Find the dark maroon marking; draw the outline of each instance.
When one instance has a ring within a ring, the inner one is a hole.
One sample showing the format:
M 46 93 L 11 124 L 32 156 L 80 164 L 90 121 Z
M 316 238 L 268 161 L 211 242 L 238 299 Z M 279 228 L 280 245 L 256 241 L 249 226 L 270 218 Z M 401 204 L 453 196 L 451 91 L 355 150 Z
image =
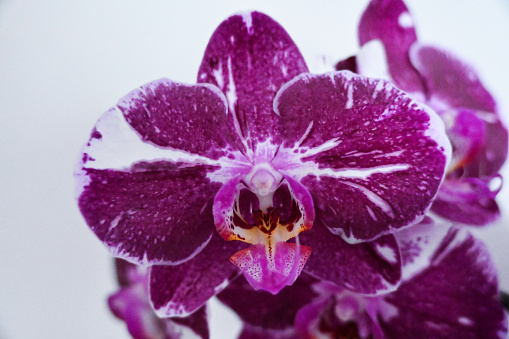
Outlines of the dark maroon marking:
M 268 208 L 266 213 L 259 209 L 259 202 L 258 198 L 254 193 L 247 189 L 241 189 L 238 200 L 236 202 L 240 215 L 234 208 L 233 215 L 233 224 L 238 227 L 245 229 L 250 229 L 257 226 L 263 233 L 270 235 L 280 225 L 287 228 L 290 233 L 292 231 L 296 222 L 301 219 L 302 215 L 297 202 L 291 195 L 289 190 L 286 184 L 282 184 L 274 193 L 273 202 L 274 207 Z
M 337 71 L 344 70 L 348 70 L 354 73 L 358 73 L 356 56 L 352 56 L 348 58 L 340 61 L 336 64 L 335 68 Z

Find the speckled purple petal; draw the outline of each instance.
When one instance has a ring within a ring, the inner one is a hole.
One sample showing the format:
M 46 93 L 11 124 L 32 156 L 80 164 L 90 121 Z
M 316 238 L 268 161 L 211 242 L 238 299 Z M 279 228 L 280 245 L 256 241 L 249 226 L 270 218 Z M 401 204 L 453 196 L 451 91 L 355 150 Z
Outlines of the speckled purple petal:
M 432 211 L 437 214 L 443 217 L 453 221 L 471 225 L 482 226 L 495 221 L 500 217 L 500 211 L 495 199 L 497 192 L 492 192 L 488 184 L 482 180 L 477 178 L 465 178 L 463 179 L 448 179 L 444 181 L 432 206 Z
M 482 243 L 466 233 L 452 230 L 446 238 L 433 258 L 430 266 L 414 278 L 400 286 L 396 292 L 386 295 L 385 300 L 396 308 L 390 313 L 382 314 L 379 320 L 387 337 L 396 338 L 505 338 L 507 334 L 507 318 L 498 298 L 496 271 L 489 257 L 488 251 Z
M 307 187 L 313 197 L 317 217 L 332 231 L 350 242 L 370 240 L 399 228 L 418 222 L 427 210 L 436 193 L 444 174 L 450 147 L 441 119 L 427 107 L 420 106 L 403 92 L 397 89 L 389 82 L 357 76 L 347 71 L 313 76 L 308 74 L 297 77 L 282 88 L 275 101 L 275 109 L 282 117 L 284 132 L 284 148 L 295 150 L 302 160 L 300 166 L 287 169 L 287 173 Z
M 85 187 L 79 199 L 79 206 L 87 223 L 95 234 L 107 247 L 113 255 L 141 264 L 156 263 L 177 263 L 194 255 L 206 245 L 215 230 L 212 213 L 212 198 L 221 185 L 212 183 L 205 177 L 213 168 L 204 165 L 191 167 L 165 162 L 136 164 L 128 171 L 86 169 L 86 175 L 90 181 Z
M 318 223 L 310 230 L 302 233 L 299 238 L 301 243 L 311 247 L 313 251 L 305 267 L 304 271 L 318 278 L 332 282 L 343 288 L 354 292 L 366 294 L 376 294 L 393 290 L 398 286 L 401 276 L 401 263 L 398 246 L 393 235 L 388 235 L 369 242 L 357 244 L 348 244 L 341 238 L 330 233 L 326 227 Z
M 246 146 L 252 148 L 257 142 L 272 138 L 276 144 L 279 140 L 280 128 L 279 118 L 272 111 L 272 103 L 276 93 L 283 84 L 302 72 L 307 72 L 307 67 L 304 60 L 297 47 L 283 28 L 276 22 L 269 17 L 259 12 L 249 12 L 232 16 L 221 24 L 216 30 L 211 38 L 203 59 L 198 75 L 198 82 L 206 82 L 218 86 L 227 97 L 229 108 L 229 118 L 231 123 L 235 128 Z
M 222 292 L 217 296 L 219 300 L 235 311 L 244 323 L 256 327 L 263 328 L 269 330 L 283 330 L 293 327 L 295 316 L 298 309 L 312 301 L 316 294 L 311 288 L 311 284 L 318 280 L 308 275 L 302 274 L 292 286 L 285 287 L 279 294 L 273 295 L 265 291 L 255 291 L 250 285 L 245 278 L 241 277 L 235 280 Z
M 226 141 L 227 135 L 226 124 L 227 104 L 223 94 L 214 86 L 206 84 L 192 86 L 175 83 L 167 78 L 148 84 L 132 92 L 104 114 L 96 124 L 89 141 L 83 150 L 83 155 L 76 174 L 80 209 L 87 223 L 92 230 L 114 255 L 141 264 L 174 264 L 190 258 L 205 246 L 214 231 L 212 213 L 212 198 L 225 181 L 223 173 L 213 174 L 238 154 L 234 152 L 223 157 L 231 148 Z
M 417 40 L 415 29 L 413 24 L 413 20 L 406 6 L 402 0 L 372 0 L 369 4 L 362 16 L 359 26 L 359 39 L 361 47 L 372 40 L 380 40 L 384 47 L 391 78 L 398 87 L 408 92 L 424 92 L 422 80 L 410 62 L 408 53 L 411 45 Z
M 174 82 L 168 79 L 162 79 L 142 86 L 138 89 L 133 91 L 118 102 L 117 106 L 123 114 L 126 120 L 136 131 L 144 142 L 149 142 L 158 146 L 182 150 L 193 154 L 197 154 L 216 159 L 226 154 L 225 149 L 229 147 L 228 141 L 230 132 L 228 126 L 227 104 L 224 96 L 217 87 L 206 84 L 192 85 L 187 85 Z
M 495 101 L 489 92 L 484 87 L 474 69 L 463 61 L 448 51 L 434 46 L 417 43 L 412 46 L 410 53 L 410 59 L 413 65 L 419 72 L 425 81 L 427 86 L 432 107 L 441 105 L 446 107 L 463 108 L 488 112 L 496 112 L 496 105 Z
M 228 242 L 215 233 L 205 249 L 192 259 L 182 264 L 175 266 L 152 266 L 150 273 L 150 299 L 157 314 L 162 317 L 177 316 L 182 317 L 190 314 L 205 304 L 211 298 L 227 286 L 229 281 L 237 275 L 237 268 L 229 262 L 229 256 L 246 246 L 242 243 L 236 241 Z

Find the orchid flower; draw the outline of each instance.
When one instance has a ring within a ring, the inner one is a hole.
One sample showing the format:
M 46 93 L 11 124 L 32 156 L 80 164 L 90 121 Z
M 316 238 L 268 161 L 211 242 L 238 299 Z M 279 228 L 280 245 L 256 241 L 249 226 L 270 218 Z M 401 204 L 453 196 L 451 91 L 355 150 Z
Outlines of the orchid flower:
M 507 317 L 499 300 L 496 271 L 485 246 L 463 229 L 445 227 L 428 219 L 395 235 L 402 249 L 404 281 L 396 291 L 376 296 L 368 296 L 348 291 L 326 281 L 316 281 L 302 274 L 293 286 L 285 288 L 279 295 L 272 297 L 263 292 L 247 290 L 247 284 L 239 279 L 218 295 L 219 299 L 239 315 L 244 324 L 243 330 L 239 338 L 246 339 L 298 338 L 302 339 L 319 338 L 359 338 L 363 339 L 416 338 L 507 338 Z M 279 316 L 281 309 L 293 309 L 283 313 Z M 246 297 L 250 300 L 249 304 L 245 303 Z M 313 301 L 301 307 L 310 299 Z
M 475 71 L 472 67 L 448 51 L 431 45 L 423 44 L 418 41 L 412 18 L 402 0 L 372 0 L 362 16 L 359 26 L 359 38 L 362 48 L 357 56 L 339 62 L 335 69 L 348 69 L 364 75 L 387 78 L 393 81 L 396 86 L 412 95 L 415 99 L 433 108 L 442 117 L 453 148 L 453 156 L 447 170 L 447 176 L 432 207 L 433 212 L 452 221 L 473 225 L 485 225 L 497 219 L 500 214 L 495 198 L 501 187 L 501 178 L 498 173 L 507 156 L 508 148 L 508 133 L 501 121 L 495 100 L 485 88 Z
M 121 288 L 108 298 L 108 305 L 112 313 L 118 318 L 124 321 L 131 336 L 135 339 L 185 339 L 196 338 L 209 339 L 209 334 L 205 305 L 188 317 L 180 318 L 159 318 L 151 307 L 149 298 L 148 287 L 148 273 L 146 268 L 135 265 L 121 259 L 116 259 L 115 262 L 118 282 Z
M 387 81 L 370 79 L 345 71 L 319 75 L 309 74 L 304 59 L 291 39 L 281 26 L 264 14 L 253 12 L 230 17 L 219 26 L 210 40 L 198 73 L 198 85 L 188 85 L 164 79 L 149 83 L 127 95 L 99 119 L 84 150 L 78 172 L 79 206 L 87 224 L 113 255 L 141 265 L 150 265 L 150 293 L 153 306 L 160 316 L 184 316 L 196 310 L 227 286 L 230 280 L 241 272 L 253 287 L 276 294 L 285 286 L 292 284 L 303 270 L 356 292 L 372 294 L 394 289 L 400 281 L 401 265 L 397 244 L 392 233 L 420 221 L 428 209 L 445 174 L 450 148 L 442 121 L 431 109 L 420 105 Z

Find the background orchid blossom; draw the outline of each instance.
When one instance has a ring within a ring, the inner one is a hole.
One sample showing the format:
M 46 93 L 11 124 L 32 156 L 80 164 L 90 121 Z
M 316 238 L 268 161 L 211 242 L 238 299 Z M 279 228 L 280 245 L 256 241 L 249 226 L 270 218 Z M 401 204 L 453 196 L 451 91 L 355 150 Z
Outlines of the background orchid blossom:
M 349 69 L 365 75 L 391 79 L 395 85 L 409 93 L 417 100 L 430 106 L 440 115 L 446 126 L 447 133 L 453 147 L 453 156 L 447 171 L 447 176 L 432 207 L 432 211 L 453 221 L 473 225 L 484 225 L 494 221 L 501 215 L 495 198 L 501 187 L 501 178 L 498 173 L 506 159 L 508 150 L 508 133 L 500 119 L 497 105 L 491 94 L 485 89 L 473 67 L 450 52 L 432 45 L 423 44 L 418 41 L 412 18 L 402 0 L 372 0 L 365 10 L 359 24 L 359 40 L 362 47 L 359 55 L 342 61 L 337 64 L 336 69 Z
M 404 281 L 396 291 L 376 296 L 368 296 L 350 292 L 326 281 L 319 281 L 303 274 L 293 286 L 285 288 L 278 296 L 271 296 L 259 291 L 248 291 L 248 285 L 241 279 L 235 281 L 218 296 L 221 301 L 233 309 L 242 319 L 244 326 L 239 339 L 269 338 L 371 338 L 375 339 L 396 338 L 506 338 L 508 331 L 507 317 L 498 297 L 497 274 L 485 245 L 462 229 L 440 225 L 428 218 L 419 224 L 396 234 L 402 252 Z
M 196 338 L 209 339 L 209 333 L 206 307 L 204 306 L 192 314 L 187 317 L 181 318 L 159 318 L 154 311 L 150 303 L 148 287 L 149 280 L 148 271 L 146 268 L 130 263 L 122 259 L 115 259 L 115 264 L 118 284 L 120 289 L 108 297 L 108 305 L 111 311 L 116 317 L 125 322 L 127 328 L 133 339 L 187 339 Z
M 298 49 L 282 27 L 264 14 L 254 12 L 230 17 L 219 26 L 211 38 L 198 73 L 198 85 L 186 85 L 164 79 L 147 84 L 129 94 L 99 119 L 84 150 L 77 174 L 80 210 L 91 229 L 114 255 L 142 265 L 153 265 L 150 274 L 150 296 L 154 307 L 160 316 L 185 316 L 200 308 L 208 299 L 221 291 L 240 270 L 255 289 L 263 289 L 275 294 L 295 281 L 302 270 L 334 282 L 352 291 L 373 294 L 394 289 L 400 280 L 399 250 L 392 233 L 420 221 L 428 209 L 443 178 L 450 150 L 442 122 L 432 110 L 418 104 L 387 81 L 370 79 L 346 71 L 311 76 Z

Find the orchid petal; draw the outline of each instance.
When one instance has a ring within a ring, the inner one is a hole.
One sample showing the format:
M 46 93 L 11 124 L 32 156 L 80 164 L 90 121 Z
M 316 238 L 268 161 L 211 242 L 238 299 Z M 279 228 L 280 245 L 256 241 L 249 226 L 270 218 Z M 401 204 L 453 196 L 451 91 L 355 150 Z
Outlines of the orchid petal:
M 235 311 L 244 323 L 251 326 L 271 330 L 284 330 L 293 327 L 296 313 L 303 306 L 311 302 L 316 297 L 316 293 L 311 289 L 311 284 L 318 280 L 303 273 L 292 286 L 288 286 L 283 289 L 277 294 L 273 295 L 265 291 L 255 291 L 244 277 L 240 277 L 232 281 L 228 288 L 218 295 L 219 300 Z
M 136 130 L 142 140 L 164 148 L 171 148 L 185 151 L 194 154 L 205 156 L 209 158 L 216 159 L 226 154 L 225 149 L 229 147 L 228 141 L 229 134 L 227 116 L 227 100 L 217 87 L 208 84 L 188 85 L 182 84 L 166 79 L 161 79 L 147 84 L 132 92 L 118 102 L 118 107 L 131 127 Z
M 409 227 L 394 234 L 400 249 L 402 264 L 402 280 L 407 281 L 413 278 L 413 277 L 429 267 L 434 254 L 435 254 L 443 240 L 448 233 L 451 225 L 444 221 L 436 221 L 430 217 L 426 217 L 419 224 Z
M 363 46 L 367 43 L 374 40 L 380 40 L 384 48 L 391 77 L 395 84 L 400 88 L 411 93 L 417 92 L 421 93 L 424 92 L 422 80 L 410 62 L 408 54 L 411 45 L 416 42 L 417 38 L 412 18 L 406 6 L 402 0 L 372 0 L 362 15 L 359 27 L 359 37 L 360 45 Z
M 205 177 L 211 168 L 205 166 L 183 167 L 166 163 L 151 164 L 138 164 L 129 171 L 120 171 L 87 169 L 86 173 L 90 181 L 79 198 L 79 206 L 84 217 L 92 230 L 114 255 L 140 264 L 159 263 L 178 263 L 195 255 L 206 245 L 214 231 L 214 225 L 212 215 L 212 197 L 221 185 L 212 183 Z
M 181 318 L 176 317 L 170 319 L 175 323 L 179 325 L 190 329 L 202 339 L 209 339 L 210 335 L 209 332 L 207 312 L 206 306 L 203 306 L 189 316 Z M 183 335 L 180 339 L 184 339 L 188 338 Z
M 437 214 L 450 220 L 471 225 L 481 226 L 496 221 L 500 216 L 500 211 L 497 203 L 495 199 L 497 192 L 492 192 L 488 184 L 482 180 L 477 178 L 463 178 L 461 179 L 449 179 L 444 181 L 432 206 L 432 211 Z
M 401 276 L 401 262 L 397 243 L 392 235 L 384 236 L 371 242 L 350 245 L 341 238 L 330 233 L 327 228 L 320 224 L 315 224 L 314 228 L 299 235 L 300 241 L 313 249 L 313 253 L 305 266 L 304 271 L 318 278 L 332 282 L 344 289 L 363 294 L 376 294 L 393 290 L 398 286 Z
M 224 156 L 231 148 L 224 137 L 228 133 L 225 129 L 227 108 L 224 96 L 216 87 L 207 84 L 191 86 L 179 84 L 163 78 L 130 93 L 99 119 L 84 150 L 81 164 L 76 176 L 78 181 L 79 207 L 90 228 L 114 255 L 141 264 L 176 264 L 197 254 L 207 243 L 214 229 L 211 212 L 212 198 L 222 185 L 224 168 L 234 159 Z
M 209 333 L 205 307 L 203 307 L 191 315 L 185 318 L 160 318 L 156 315 L 149 302 L 148 289 L 148 273 L 146 268 L 132 264 L 124 260 L 116 258 L 115 261 L 118 281 L 121 285 L 120 290 L 113 294 L 108 299 L 108 306 L 114 315 L 125 322 L 128 330 L 132 337 L 136 339 L 142 339 L 169 338 L 176 339 L 196 337 L 207 339 L 209 338 Z
M 275 144 L 279 141 L 280 127 L 279 119 L 272 109 L 272 102 L 277 92 L 282 85 L 300 73 L 307 72 L 307 68 L 304 60 L 297 47 L 283 28 L 271 18 L 259 12 L 250 12 L 230 17 L 218 27 L 211 38 L 203 59 L 198 75 L 198 82 L 205 82 L 213 84 L 220 88 L 227 98 L 229 107 L 229 122 L 235 129 L 247 148 L 254 149 L 256 144 L 267 139 L 272 138 Z
M 479 153 L 483 147 L 485 138 L 485 123 L 479 118 L 472 111 L 464 109 L 456 110 L 442 112 L 441 116 L 446 126 L 447 134 L 451 142 L 453 150 L 451 162 L 449 165 L 448 172 L 451 172 L 457 169 L 461 169 L 466 164 L 470 163 Z
M 427 107 L 419 105 L 404 93 L 385 81 L 357 76 L 347 71 L 321 75 L 300 75 L 282 88 L 275 101 L 275 110 L 281 115 L 284 129 L 284 144 L 278 153 L 300 158 L 300 165 L 284 167 L 285 156 L 280 155 L 281 163 L 276 164 L 286 174 L 301 182 L 313 196 L 317 217 L 332 231 L 350 242 L 366 241 L 419 221 L 430 206 L 443 177 L 450 152 L 450 144 L 445 134 L 443 123 L 439 117 Z
M 483 147 L 475 158 L 463 166 L 464 176 L 481 178 L 486 177 L 491 177 L 497 175 L 507 158 L 508 153 L 509 141 L 508 132 L 506 128 L 500 120 L 494 119 L 495 120 L 485 121 L 485 126 L 486 134 Z M 492 114 L 491 117 L 495 117 Z
M 237 275 L 237 268 L 228 261 L 229 257 L 244 245 L 240 242 L 226 242 L 214 233 L 210 242 L 204 250 L 191 260 L 176 266 L 152 266 L 150 273 L 150 299 L 157 314 L 161 317 L 167 317 L 176 316 L 181 317 L 189 315 L 202 306 L 212 297 L 221 291 L 228 285 L 229 281 Z
M 417 69 L 424 80 L 428 89 L 430 103 L 433 107 L 440 106 L 459 108 L 466 108 L 493 114 L 496 110 L 496 103 L 494 99 L 481 82 L 476 72 L 472 67 L 450 52 L 435 46 L 415 43 L 410 50 L 410 59 L 413 66 Z
M 384 298 L 386 302 L 396 308 L 390 313 L 381 314 L 379 320 L 387 337 L 396 338 L 407 338 L 412 337 L 429 338 L 504 338 L 507 333 L 507 318 L 498 298 L 496 271 L 486 248 L 481 242 L 465 232 L 455 229 L 450 232 L 432 259 L 431 265 L 426 269 L 409 281 L 401 285 L 398 290 L 388 295 Z
M 125 322 L 128 330 L 132 337 L 136 339 L 165 338 L 165 332 L 164 320 L 159 319 L 151 308 L 146 295 L 146 291 L 142 291 L 140 296 L 135 289 L 125 288 L 112 295 L 108 299 L 108 304 L 110 309 L 115 316 Z M 144 296 L 145 300 L 139 298 Z

